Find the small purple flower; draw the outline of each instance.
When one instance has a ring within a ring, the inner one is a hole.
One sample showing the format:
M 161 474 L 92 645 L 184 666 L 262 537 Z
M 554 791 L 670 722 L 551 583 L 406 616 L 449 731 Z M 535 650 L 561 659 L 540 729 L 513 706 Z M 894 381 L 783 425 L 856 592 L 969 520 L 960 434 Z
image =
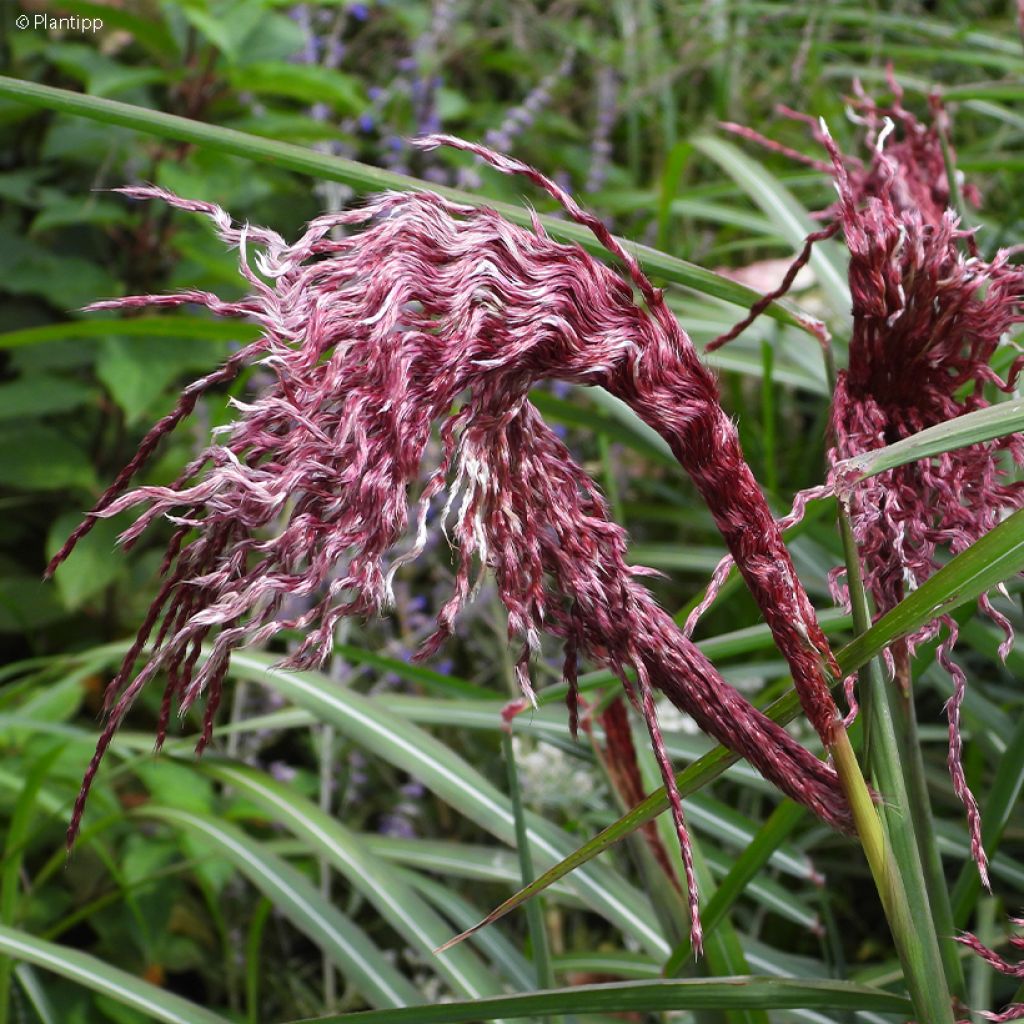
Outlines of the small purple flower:
M 348 12 L 356 21 L 366 21 L 369 16 L 369 8 L 367 4 L 363 3 L 355 3 L 348 8 Z
M 373 117 L 370 113 L 362 113 L 358 119 L 358 125 L 360 130 L 364 133 L 368 133 L 372 132 L 375 126 L 375 121 Z
M 296 769 L 286 762 L 279 760 L 271 762 L 268 766 L 268 770 L 271 776 L 276 780 L 283 783 L 291 783 L 296 778 L 297 774 Z

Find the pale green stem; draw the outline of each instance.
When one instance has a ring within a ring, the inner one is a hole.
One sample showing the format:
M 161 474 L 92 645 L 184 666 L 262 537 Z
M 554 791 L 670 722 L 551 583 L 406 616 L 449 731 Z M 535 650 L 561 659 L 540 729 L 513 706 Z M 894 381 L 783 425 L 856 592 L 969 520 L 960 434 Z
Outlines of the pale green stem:
M 932 920 L 905 784 L 900 768 L 888 690 L 875 660 L 862 669 L 870 690 L 875 778 L 885 800 L 892 801 L 892 811 L 877 811 L 844 727 L 838 726 L 831 750 L 889 925 L 904 972 L 904 979 L 920 1024 L 954 1024 L 951 998 L 947 987 L 940 951 Z M 849 591 L 855 630 L 860 634 L 870 626 L 867 601 L 860 570 L 859 557 L 848 514 L 840 502 L 839 521 L 845 551 Z
M 502 732 L 502 746 L 507 768 L 510 795 L 515 821 L 516 843 L 523 887 L 528 885 L 535 880 L 535 874 L 512 739 L 510 732 Z M 544 918 L 544 905 L 539 897 L 526 902 L 525 910 L 533 951 L 533 956 L 537 977 L 537 987 L 542 990 L 554 988 L 554 974 L 549 943 Z M 554 1022 L 562 1019 L 544 1017 L 546 1021 Z

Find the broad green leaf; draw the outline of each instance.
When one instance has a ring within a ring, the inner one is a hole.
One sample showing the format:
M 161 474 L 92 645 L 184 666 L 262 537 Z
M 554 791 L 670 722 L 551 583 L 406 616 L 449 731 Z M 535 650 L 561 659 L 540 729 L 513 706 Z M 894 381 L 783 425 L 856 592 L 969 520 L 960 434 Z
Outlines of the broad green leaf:
M 0 422 L 52 415 L 68 412 L 91 402 L 97 397 L 96 389 L 72 378 L 41 372 L 30 376 L 23 375 L 17 379 L 0 385 Z
M 308 149 L 145 108 L 0 76 L 0 96 L 37 106 L 141 131 L 157 136 L 205 146 L 327 180 L 341 181 L 360 191 L 395 189 L 406 191 L 434 191 L 457 202 L 483 206 L 484 200 L 474 195 Z M 650 274 L 741 306 L 749 306 L 761 297 L 755 291 L 697 266 L 642 245 L 625 242 Z M 603 255 L 605 251 L 588 230 L 575 223 L 548 216 L 539 217 L 546 230 L 555 239 L 578 243 L 590 251 Z M 802 328 L 812 319 L 787 301 L 774 302 L 765 314 Z M 529 226 L 533 213 L 529 208 L 489 201 L 485 204 L 517 224 Z
M 34 240 L 5 231 L 3 245 L 0 249 L 0 291 L 16 295 L 37 296 L 46 300 L 54 309 L 65 313 L 83 306 L 99 297 L 106 297 L 118 292 L 118 284 L 98 262 L 45 247 Z
M 739 1009 L 845 1009 L 906 1014 L 910 1009 L 909 1000 L 883 990 L 843 981 L 811 981 L 746 976 L 728 978 L 622 982 L 614 984 L 589 985 L 460 1003 L 421 1005 L 398 1011 L 378 1011 L 316 1018 L 316 1024 L 464 1024 L 506 1016 L 535 1016 L 558 1013 L 598 1013 L 661 1012 L 692 1009 L 724 1010 Z
M 151 338 L 142 342 L 114 336 L 103 339 L 96 365 L 96 374 L 125 414 L 127 423 L 131 425 L 140 421 L 158 398 L 188 369 L 206 370 L 220 361 L 221 349 L 207 340 L 185 336 L 174 338 Z
M 960 448 L 1024 430 L 1024 399 L 1016 399 L 963 415 L 921 431 L 901 441 L 838 462 L 834 468 L 835 477 L 844 489 L 853 487 L 857 483 L 893 468 Z
M 0 954 L 31 964 L 61 976 L 145 1014 L 148 1019 L 169 1024 L 229 1024 L 228 1019 L 108 964 L 86 953 L 37 938 L 24 931 L 0 925 Z
M 93 0 L 62 0 L 62 10 L 84 17 L 103 19 L 104 30 L 119 29 L 127 33 L 161 63 L 173 63 L 177 50 L 173 36 L 167 29 L 158 15 L 154 17 Z
M 114 581 L 125 566 L 116 544 L 116 536 L 130 523 L 123 516 L 116 519 L 100 519 L 92 531 L 85 536 L 55 574 L 53 583 L 60 594 L 65 606 L 70 610 L 76 610 Z M 68 512 L 58 518 L 51 528 L 47 541 L 47 556 L 52 557 L 81 520 L 79 512 Z
M 219 856 L 227 859 L 295 925 L 325 952 L 369 1003 L 379 1006 L 405 1006 L 415 1002 L 420 995 L 359 927 L 330 904 L 326 904 L 316 887 L 296 869 L 237 828 L 212 818 L 169 807 L 146 803 L 136 812 L 145 817 L 158 819 L 202 838 Z
M 67 488 L 90 490 L 96 486 L 95 470 L 85 451 L 68 438 L 65 432 L 34 423 L 21 425 L 17 428 L 10 425 L 0 430 L 0 486 L 23 491 L 59 490 Z
M 34 575 L 30 575 L 13 568 L 4 561 L 0 561 L 0 616 L 0 634 L 27 633 L 66 618 L 67 612 L 61 601 L 56 587 Z
M 321 103 L 330 104 L 341 113 L 352 113 L 365 106 L 367 101 L 362 97 L 358 82 L 348 75 L 317 65 L 265 61 L 258 64 L 248 64 L 235 70 L 230 77 L 235 87 L 258 94 L 285 97 L 310 104 Z

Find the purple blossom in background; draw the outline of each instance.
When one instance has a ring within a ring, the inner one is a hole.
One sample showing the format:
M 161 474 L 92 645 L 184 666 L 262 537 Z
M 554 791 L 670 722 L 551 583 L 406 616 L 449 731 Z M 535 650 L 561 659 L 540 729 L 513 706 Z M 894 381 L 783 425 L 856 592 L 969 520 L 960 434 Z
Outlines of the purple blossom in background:
M 285 761 L 277 760 L 272 762 L 268 766 L 268 772 L 277 781 L 287 784 L 293 782 L 297 775 L 297 770 Z
M 549 105 L 553 91 L 571 72 L 575 59 L 575 52 L 571 50 L 566 52 L 559 66 L 541 80 L 520 105 L 509 111 L 497 129 L 488 130 L 485 136 L 485 142 L 491 148 L 501 152 L 510 152 L 514 140 L 533 124 L 539 112 Z
M 618 93 L 618 78 L 615 69 L 606 66 L 599 69 L 597 79 L 597 118 L 591 145 L 591 161 L 585 188 L 586 192 L 596 192 L 603 186 L 611 159 L 612 151 L 611 134 L 618 115 L 617 97 Z

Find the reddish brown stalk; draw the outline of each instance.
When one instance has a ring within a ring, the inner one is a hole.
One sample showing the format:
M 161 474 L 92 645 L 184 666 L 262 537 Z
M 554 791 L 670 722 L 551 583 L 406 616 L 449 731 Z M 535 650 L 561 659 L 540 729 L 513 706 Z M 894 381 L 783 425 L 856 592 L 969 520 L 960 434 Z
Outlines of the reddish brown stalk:
M 627 811 L 638 805 L 646 796 L 625 702 L 621 697 L 615 697 L 597 718 L 604 732 L 605 742 L 603 750 L 598 744 L 598 750 L 612 783 Z M 675 888 L 681 891 L 676 873 L 658 833 L 655 821 L 647 821 L 641 828 L 641 833 L 654 859 Z M 590 732 L 588 716 L 586 728 Z

